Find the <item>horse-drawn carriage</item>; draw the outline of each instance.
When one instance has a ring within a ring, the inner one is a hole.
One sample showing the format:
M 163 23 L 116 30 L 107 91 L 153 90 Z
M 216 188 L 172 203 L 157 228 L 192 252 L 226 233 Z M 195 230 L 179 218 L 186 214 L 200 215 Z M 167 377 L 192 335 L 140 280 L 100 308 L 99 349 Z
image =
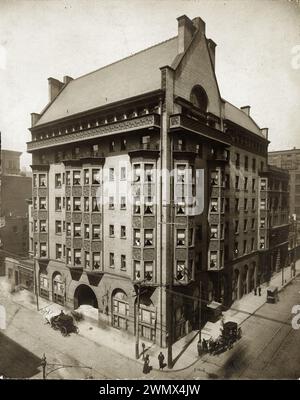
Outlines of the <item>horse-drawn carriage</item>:
M 207 349 L 209 353 L 214 355 L 217 354 L 221 353 L 227 350 L 232 348 L 234 343 L 235 342 L 240 339 L 242 334 L 241 329 L 236 322 L 231 321 L 227 321 L 229 322 L 224 323 L 221 331 L 221 335 L 216 339 L 215 340 L 211 339 L 208 341 L 208 345 Z
M 48 318 L 48 322 L 49 322 L 51 327 L 55 330 L 60 330 L 60 331 L 63 336 L 67 336 L 71 333 L 78 333 L 79 331 L 78 327 L 74 324 L 74 320 L 72 316 L 66 314 L 62 311 L 61 310 L 60 314 L 52 316 Z

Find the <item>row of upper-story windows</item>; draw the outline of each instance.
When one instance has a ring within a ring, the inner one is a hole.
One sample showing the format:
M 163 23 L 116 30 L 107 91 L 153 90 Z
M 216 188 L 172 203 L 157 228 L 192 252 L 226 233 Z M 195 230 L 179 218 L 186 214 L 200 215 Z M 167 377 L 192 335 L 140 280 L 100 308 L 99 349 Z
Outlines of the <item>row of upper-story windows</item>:
M 240 153 L 235 153 L 235 164 L 236 168 L 240 168 L 242 166 L 241 157 Z M 244 157 L 244 161 L 243 166 L 246 171 L 248 171 L 250 166 L 249 157 L 250 156 L 246 155 Z M 257 160 L 256 158 L 252 158 L 251 166 L 252 172 L 256 172 L 257 170 Z M 265 162 L 261 161 L 260 166 L 260 171 L 263 171 L 264 167 L 264 163 Z

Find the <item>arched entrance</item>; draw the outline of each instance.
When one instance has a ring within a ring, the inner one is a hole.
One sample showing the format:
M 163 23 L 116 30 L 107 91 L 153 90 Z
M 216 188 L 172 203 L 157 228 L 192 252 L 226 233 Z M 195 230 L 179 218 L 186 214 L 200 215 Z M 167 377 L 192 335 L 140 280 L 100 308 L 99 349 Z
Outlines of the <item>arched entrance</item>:
M 120 289 L 117 289 L 113 292 L 112 297 L 112 325 L 117 328 L 120 329 L 126 330 L 128 329 L 129 321 L 129 305 L 127 295 L 124 291 Z
M 53 275 L 52 280 L 52 288 L 53 298 L 53 302 L 63 305 L 65 304 L 65 283 L 62 276 L 59 272 L 55 272 Z
M 82 305 L 89 305 L 95 308 L 98 308 L 98 302 L 96 296 L 94 292 L 88 285 L 82 284 L 76 288 L 74 295 L 74 307 L 75 309 L 81 306 Z

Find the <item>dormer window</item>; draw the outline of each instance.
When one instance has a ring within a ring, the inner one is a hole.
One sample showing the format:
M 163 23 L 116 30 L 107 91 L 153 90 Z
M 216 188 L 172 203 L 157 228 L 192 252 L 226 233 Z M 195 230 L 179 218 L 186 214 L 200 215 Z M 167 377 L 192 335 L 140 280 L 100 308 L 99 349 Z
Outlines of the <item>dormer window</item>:
M 205 91 L 200 85 L 195 85 L 197 86 L 194 86 L 191 92 L 190 99 L 191 103 L 201 111 L 201 112 L 206 113 L 208 104 L 208 99 L 207 95 Z

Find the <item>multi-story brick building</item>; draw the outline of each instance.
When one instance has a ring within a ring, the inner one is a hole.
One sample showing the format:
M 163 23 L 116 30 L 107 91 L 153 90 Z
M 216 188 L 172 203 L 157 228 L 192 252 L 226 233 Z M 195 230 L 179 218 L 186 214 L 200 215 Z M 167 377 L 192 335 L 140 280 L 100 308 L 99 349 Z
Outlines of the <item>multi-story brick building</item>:
M 200 18 L 190 19 L 183 15 L 178 20 L 178 36 L 79 78 L 64 77 L 63 82 L 49 77 L 49 103 L 41 114 L 32 114 L 32 141 L 27 144 L 33 159 L 33 189 L 32 248 L 39 266 L 39 292 L 42 296 L 75 308 L 83 303 L 98 307 L 99 317 L 115 327 L 134 333 L 139 320 L 141 335 L 162 345 L 179 338 L 198 325 L 199 298 L 203 299 L 202 306 L 214 300 L 227 305 L 253 289 L 262 277 L 261 253 L 270 253 L 269 245 L 273 246 L 269 233 L 262 239 L 262 228 L 258 224 L 259 218 L 268 220 L 270 230 L 272 219 L 258 215 L 264 202 L 265 212 L 269 212 L 261 186 L 270 174 L 267 164 L 267 129 L 260 129 L 250 116 L 250 107 L 237 108 L 221 97 L 215 73 L 215 42 L 205 37 L 205 24 Z M 166 179 L 166 171 L 176 171 L 170 179 Z M 142 285 L 141 296 L 134 296 Z
M 6 150 L 1 150 L 1 157 L 2 164 L 1 173 L 1 193 L 0 197 L 1 211 L 1 216 L 0 237 L 2 245 L 0 255 L 0 273 L 2 276 L 5 272 L 4 259 L 7 255 L 14 256 L 27 256 L 29 247 L 28 244 L 28 206 L 26 200 L 32 197 L 32 184 L 31 177 L 22 173 L 20 169 L 20 157 L 22 153 L 16 151 Z

